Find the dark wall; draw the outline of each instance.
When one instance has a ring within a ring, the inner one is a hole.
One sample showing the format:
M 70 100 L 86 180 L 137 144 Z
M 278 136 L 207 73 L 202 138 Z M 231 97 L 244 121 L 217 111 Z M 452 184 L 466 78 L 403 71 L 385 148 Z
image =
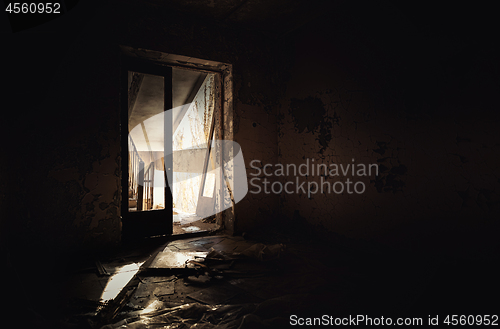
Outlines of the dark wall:
M 31 35 L 15 39 L 19 48 L 11 53 L 17 64 L 12 71 L 12 99 L 18 99 L 16 106 L 12 108 L 9 129 L 5 136 L 17 140 L 10 151 L 14 155 L 3 174 L 20 177 L 4 195 L 11 195 L 2 199 L 2 208 L 8 212 L 7 220 L 2 219 L 2 225 L 8 225 L 11 247 L 22 245 L 24 250 L 33 247 L 58 253 L 79 250 L 100 250 L 113 247 L 120 243 L 121 230 L 120 209 L 120 89 L 120 54 L 119 45 L 123 45 L 233 64 L 234 92 L 234 140 L 242 146 L 245 159 L 260 158 L 273 162 L 277 161 L 277 135 L 276 112 L 277 97 L 273 92 L 273 58 L 269 56 L 274 45 L 264 36 L 174 11 L 165 6 L 120 1 L 111 3 L 96 10 L 88 7 L 89 18 L 71 26 L 71 32 L 54 29 L 38 39 Z M 277 209 L 277 197 L 267 198 L 248 196 L 236 209 L 239 220 L 233 230 L 241 232 L 258 221 L 257 213 L 270 212 Z M 33 52 L 19 58 L 24 50 Z M 258 199 L 260 207 L 252 206 Z
M 79 4 L 88 16 L 64 15 L 66 30 L 62 31 L 56 21 L 46 24 L 41 31 L 7 37 L 5 51 L 8 63 L 14 63 L 8 71 L 8 123 L 2 133 L 7 161 L 3 161 L 1 186 L 2 242 L 12 249 L 20 245 L 26 250 L 51 250 L 55 252 L 109 248 L 118 244 L 121 236 L 120 205 L 120 105 L 119 100 L 120 44 L 233 64 L 234 73 L 234 140 L 241 145 L 248 175 L 254 171 L 249 162 L 256 159 L 263 163 L 300 164 L 309 159 L 328 164 L 362 163 L 379 165 L 379 176 L 355 177 L 367 186 L 363 194 L 280 194 L 250 193 L 237 205 L 234 232 L 262 231 L 274 223 L 283 224 L 279 229 L 293 226 L 293 221 L 303 219 L 330 239 L 345 238 L 355 241 L 456 254 L 485 255 L 492 250 L 498 225 L 499 203 L 499 171 L 494 162 L 498 157 L 499 142 L 496 94 L 498 87 L 498 56 L 492 18 L 486 14 L 493 10 L 421 5 L 413 7 L 382 4 L 343 4 L 278 40 L 250 31 L 173 10 L 163 3 L 159 5 L 122 1 L 96 7 L 91 1 Z M 287 177 L 269 177 L 270 181 L 287 182 Z M 303 181 L 319 181 L 320 177 L 299 177 Z M 344 180 L 348 177 L 332 177 L 328 181 Z M 286 219 L 282 222 L 277 221 L 279 213 Z
M 325 181 L 362 181 L 366 187 L 365 193 L 320 194 L 282 193 L 280 198 L 281 210 L 285 218 L 302 218 L 332 239 L 346 238 L 381 245 L 431 251 L 436 254 L 478 256 L 493 255 L 500 211 L 500 172 L 496 164 L 500 149 L 499 118 L 497 92 L 499 87 L 497 42 L 493 36 L 493 20 L 484 8 L 438 7 L 388 5 L 375 2 L 371 5 L 347 4 L 325 15 L 290 37 L 288 41 L 295 49 L 294 63 L 285 96 L 280 102 L 279 141 L 280 163 L 298 165 L 308 160 L 328 164 L 345 164 L 358 163 L 379 165 L 379 175 L 356 177 L 327 177 Z M 320 176 L 301 177 L 301 182 L 320 181 Z M 289 181 L 289 177 L 282 177 L 282 182 Z

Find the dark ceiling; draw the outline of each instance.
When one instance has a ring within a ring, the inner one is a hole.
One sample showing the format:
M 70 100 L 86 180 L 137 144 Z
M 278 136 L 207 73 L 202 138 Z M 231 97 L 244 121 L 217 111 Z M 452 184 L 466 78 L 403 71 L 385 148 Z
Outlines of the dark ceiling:
M 247 29 L 261 32 L 271 37 L 280 37 L 290 32 L 295 30 L 304 24 L 312 20 L 345 1 L 346 0 L 231 0 L 171 0 L 167 1 L 161 0 L 147 0 L 148 3 L 159 6 L 167 6 L 176 11 L 241 27 Z
M 374 24 L 390 24 L 392 15 L 403 17 L 405 21 L 413 26 L 421 33 L 425 35 L 433 35 L 437 33 L 453 34 L 463 36 L 472 36 L 472 31 L 483 30 L 477 26 L 487 26 L 492 19 L 496 21 L 490 8 L 475 6 L 465 3 L 444 3 L 426 0 L 415 2 L 392 1 L 340 0 L 145 0 L 151 5 L 165 8 L 188 15 L 241 28 L 260 32 L 272 38 L 282 37 L 310 22 L 321 20 L 328 21 L 345 20 L 347 16 L 362 19 L 362 15 L 357 17 L 355 13 L 364 12 L 370 17 L 366 20 L 356 21 L 369 31 Z M 394 23 L 393 29 L 398 30 L 402 27 Z

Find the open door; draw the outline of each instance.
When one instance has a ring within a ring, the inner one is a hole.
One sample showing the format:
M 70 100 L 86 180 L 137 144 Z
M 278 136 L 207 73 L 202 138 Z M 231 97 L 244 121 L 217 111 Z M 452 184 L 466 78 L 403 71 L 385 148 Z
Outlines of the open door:
M 171 234 L 172 230 L 172 196 L 170 186 L 172 179 L 172 131 L 173 127 L 172 114 L 173 103 L 172 98 L 172 67 L 156 65 L 145 61 L 126 59 L 123 64 L 122 81 L 122 122 L 121 126 L 122 136 L 122 229 L 124 240 Z
M 174 108 L 173 153 L 173 183 L 172 187 L 174 214 L 173 218 L 174 222 L 173 234 L 181 234 L 204 231 L 212 231 L 218 228 L 215 218 L 216 190 L 216 182 L 220 169 L 220 152 L 216 152 L 218 143 L 213 142 L 215 132 L 218 128 L 216 124 L 216 118 L 220 116 L 220 103 L 221 93 L 220 74 L 216 72 L 208 72 L 173 67 L 174 85 L 174 106 L 179 105 Z M 189 97 L 180 97 L 180 91 L 182 84 Z
M 218 143 L 213 142 L 214 128 L 214 118 L 212 120 L 206 151 L 205 158 L 203 163 L 202 178 L 198 195 L 198 201 L 196 213 L 199 217 L 204 218 L 215 214 L 216 185 L 216 181 L 220 181 L 220 170 L 216 170 L 220 167 L 215 151 L 215 147 L 217 147 Z

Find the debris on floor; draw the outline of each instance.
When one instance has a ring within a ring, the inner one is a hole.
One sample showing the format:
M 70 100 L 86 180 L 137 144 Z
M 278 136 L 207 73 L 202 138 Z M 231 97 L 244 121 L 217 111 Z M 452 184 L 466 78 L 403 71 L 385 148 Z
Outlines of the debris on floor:
M 160 252 L 149 266 L 149 268 L 155 268 L 168 269 L 177 268 L 177 269 L 190 267 L 194 267 L 195 265 L 189 261 L 200 261 L 204 260 L 208 252 L 195 252 L 184 251 L 172 252 L 169 248 L 165 248 L 164 251 Z
M 239 288 L 240 283 L 230 279 L 245 277 L 254 277 L 275 271 L 270 264 L 265 262 L 279 259 L 284 250 L 284 245 L 280 244 L 269 245 L 249 241 L 238 237 L 216 236 L 204 237 L 173 241 L 168 244 L 151 259 L 138 275 L 139 281 L 133 293 L 120 312 L 111 318 L 122 326 L 130 322 L 124 318 L 136 319 L 139 313 L 143 315 L 147 313 L 150 320 L 152 307 L 156 310 L 159 306 L 172 305 L 181 305 L 191 301 L 211 305 L 218 305 L 239 298 L 256 302 L 262 299 L 254 295 L 250 297 L 252 290 Z M 144 324 L 146 320 L 136 321 L 134 325 Z M 157 272 L 153 270 L 162 270 L 168 272 Z M 256 295 L 266 295 L 261 292 Z M 154 324 L 159 325 L 159 321 Z
M 359 262 L 346 263 L 350 258 L 341 252 L 322 249 L 311 245 L 293 245 L 278 243 L 265 243 L 247 240 L 241 237 L 221 236 L 206 236 L 167 242 L 142 261 L 118 258 L 96 264 L 93 275 L 96 289 L 101 291 L 101 295 L 113 291 L 113 297 L 105 304 L 100 303 L 98 312 L 89 312 L 88 307 L 81 309 L 86 312 L 74 317 L 75 321 L 85 319 L 91 328 L 141 328 L 162 326 L 172 328 L 239 328 L 280 327 L 287 323 L 291 311 L 303 314 L 320 311 L 316 305 L 323 305 L 325 311 L 343 312 L 349 306 L 361 304 L 385 306 L 370 296 L 377 296 L 377 286 L 383 291 L 383 282 L 404 278 L 404 274 L 396 272 L 372 277 L 358 274 Z M 124 277 L 115 288 L 107 286 L 113 283 L 113 277 Z M 367 265 L 368 274 L 373 270 Z M 403 303 L 399 303 L 397 307 L 404 307 Z M 368 298 L 358 298 L 361 294 Z
M 157 297 L 166 295 L 170 295 L 174 293 L 174 282 L 158 282 L 144 283 L 140 282 L 133 296 L 135 299 L 140 298 L 153 297 L 153 296 Z
M 210 305 L 217 305 L 221 304 L 225 302 L 229 299 L 241 293 L 241 290 L 234 285 L 227 283 L 220 284 L 214 285 L 208 288 L 202 289 L 188 295 L 187 296 L 192 299 L 196 301 L 204 303 Z
M 208 275 L 200 275 L 198 276 L 187 276 L 189 277 L 185 278 L 186 284 L 190 284 L 188 283 L 195 284 L 206 284 L 210 282 L 211 281 L 211 277 Z
M 195 214 L 186 213 L 179 211 L 174 211 L 173 222 L 173 234 L 176 235 L 188 233 L 199 232 L 205 231 L 206 232 L 211 232 L 215 231 L 218 227 L 215 220 L 215 215 L 208 218 L 204 218 L 200 217 Z
M 281 252 L 284 251 L 284 244 L 276 244 L 267 246 L 262 243 L 258 243 L 244 250 L 241 254 L 249 257 L 254 258 L 260 261 L 266 261 L 275 259 L 279 258 Z

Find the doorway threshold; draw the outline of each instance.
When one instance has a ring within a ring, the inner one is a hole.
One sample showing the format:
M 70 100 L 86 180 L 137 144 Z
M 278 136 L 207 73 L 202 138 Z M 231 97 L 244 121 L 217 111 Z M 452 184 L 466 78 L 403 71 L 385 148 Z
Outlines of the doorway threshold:
M 204 218 L 200 217 L 195 214 L 191 214 L 174 211 L 173 222 L 173 235 L 177 235 L 184 234 L 202 232 L 209 231 L 213 231 L 217 229 L 217 225 L 215 222 L 215 215 L 210 218 Z
M 208 236 L 213 235 L 220 233 L 220 229 L 215 229 L 213 230 L 207 230 L 192 232 L 187 232 L 178 234 L 174 234 L 170 236 L 170 241 L 177 240 L 188 239 L 192 238 Z

